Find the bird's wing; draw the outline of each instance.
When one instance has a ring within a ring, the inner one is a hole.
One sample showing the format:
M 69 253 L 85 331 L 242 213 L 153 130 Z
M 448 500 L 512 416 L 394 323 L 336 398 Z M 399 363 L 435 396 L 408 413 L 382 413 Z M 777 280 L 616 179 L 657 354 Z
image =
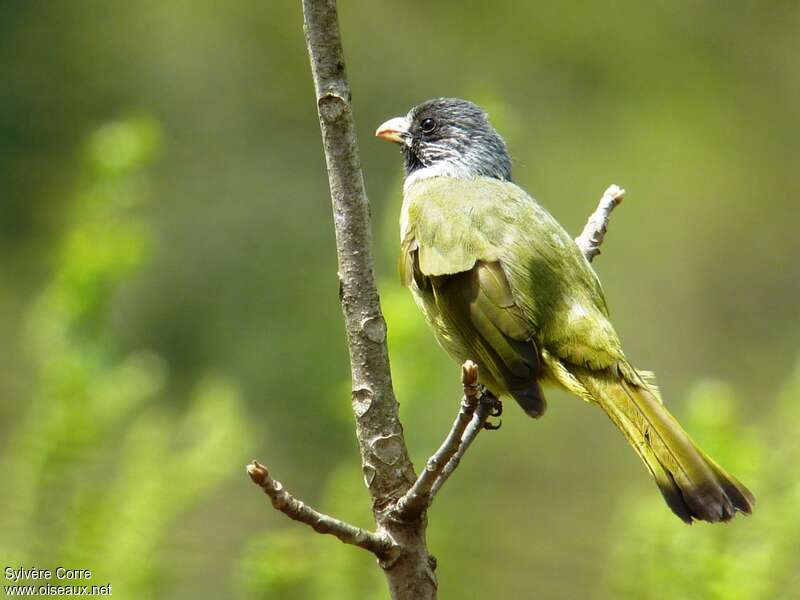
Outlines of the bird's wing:
M 470 272 L 477 264 L 496 265 L 504 276 L 505 293 L 514 303 L 515 324 L 521 316 L 526 324 L 525 334 L 552 355 L 570 363 L 596 368 L 605 368 L 623 357 L 619 341 L 608 319 L 605 300 L 597 277 L 570 236 L 552 216 L 520 188 L 512 183 L 489 178 L 465 180 L 449 178 L 432 178 L 418 182 L 406 191 L 403 214 L 405 239 L 413 240 L 418 257 L 418 269 L 424 276 L 432 278 Z M 496 329 L 510 331 L 505 323 L 495 322 Z
M 534 337 L 535 330 L 513 299 L 507 279 L 499 263 L 478 261 L 470 270 L 450 275 L 440 275 L 426 278 L 430 283 L 438 310 L 443 320 L 451 326 L 455 326 L 472 358 L 489 370 L 491 377 L 496 383 L 495 393 L 511 395 L 530 416 L 540 417 L 545 411 L 545 400 L 537 381 L 540 376 L 539 354 Z M 418 267 L 417 274 L 423 275 Z
M 423 226 L 422 243 L 415 236 L 416 228 L 406 232 L 402 245 L 400 268 L 401 278 L 405 284 L 413 287 L 416 294 L 424 298 L 429 307 L 424 308 L 429 318 L 444 323 L 439 328 L 457 330 L 461 348 L 488 371 L 487 384 L 495 393 L 512 395 L 529 415 L 537 417 L 544 413 L 545 401 L 537 380 L 540 375 L 539 353 L 535 341 L 535 328 L 514 300 L 508 280 L 499 262 L 483 259 L 491 256 L 487 247 L 475 257 L 475 244 L 470 243 L 456 251 L 446 236 L 456 232 L 451 228 L 437 230 L 432 239 L 429 235 L 433 230 Z

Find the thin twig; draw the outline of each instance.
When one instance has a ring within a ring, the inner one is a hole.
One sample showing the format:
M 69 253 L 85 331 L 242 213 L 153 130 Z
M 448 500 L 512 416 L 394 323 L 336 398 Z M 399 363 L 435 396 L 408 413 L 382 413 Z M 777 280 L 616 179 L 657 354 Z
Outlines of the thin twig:
M 434 483 L 430 492 L 431 498 L 435 497 L 443 485 L 458 466 L 461 459 L 477 436 L 488 424 L 488 418 L 493 415 L 498 405 L 498 399 L 485 391 L 480 398 L 471 420 L 462 437 L 461 442 L 457 450 L 443 468 L 441 473 Z M 495 430 L 498 427 L 488 427 Z
M 625 190 L 616 185 L 611 185 L 605 192 L 598 204 L 597 209 L 590 215 L 582 233 L 574 240 L 590 263 L 596 255 L 600 255 L 600 247 L 603 242 L 612 211 L 623 199 Z
M 281 483 L 271 478 L 268 469 L 256 460 L 247 466 L 247 471 L 253 482 L 260 487 L 271 500 L 273 507 L 292 519 L 309 525 L 318 533 L 329 534 L 334 536 L 344 543 L 360 547 L 371 552 L 380 558 L 385 559 L 392 552 L 394 545 L 389 537 L 365 530 L 325 514 L 319 512 L 297 499 L 284 489 Z
M 440 447 L 428 460 L 425 468 L 412 486 L 405 495 L 398 500 L 395 509 L 395 518 L 404 521 L 415 518 L 425 511 L 434 499 L 433 488 L 446 466 L 459 449 L 464 432 L 473 417 L 479 400 L 480 390 L 478 383 L 478 366 L 473 362 L 468 360 L 462 366 L 462 382 L 464 394 L 460 404 L 460 409 L 446 438 Z

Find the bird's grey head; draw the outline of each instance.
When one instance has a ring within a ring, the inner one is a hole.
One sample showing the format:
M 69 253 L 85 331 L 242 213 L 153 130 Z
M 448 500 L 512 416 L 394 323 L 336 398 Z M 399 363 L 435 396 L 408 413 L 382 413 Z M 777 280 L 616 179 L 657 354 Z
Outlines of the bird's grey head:
M 472 102 L 455 98 L 437 98 L 425 102 L 411 109 L 406 116 L 393 118 L 382 124 L 376 132 L 376 136 L 401 145 L 404 157 L 407 178 L 425 176 L 446 176 L 462 178 L 484 176 L 511 181 L 511 162 L 505 142 L 489 122 L 486 113 Z

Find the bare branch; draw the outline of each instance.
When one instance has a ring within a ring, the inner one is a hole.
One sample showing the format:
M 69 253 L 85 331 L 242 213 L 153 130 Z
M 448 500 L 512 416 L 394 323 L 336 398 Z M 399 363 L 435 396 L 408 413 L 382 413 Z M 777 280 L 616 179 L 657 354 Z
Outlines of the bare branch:
M 341 299 L 350 358 L 352 385 L 352 404 L 356 422 L 356 431 L 365 482 L 373 499 L 373 511 L 379 531 L 385 531 L 400 547 L 394 560 L 380 563 L 386 575 L 391 597 L 395 600 L 430 600 L 437 596 L 437 582 L 433 571 L 435 564 L 428 553 L 425 536 L 426 521 L 420 517 L 413 523 L 403 523 L 389 518 L 395 501 L 404 495 L 416 478 L 407 450 L 392 384 L 386 340 L 387 327 L 381 312 L 373 271 L 373 259 L 369 207 L 362 176 L 349 88 L 345 73 L 345 65 L 335 0 L 303 0 L 304 27 L 315 90 L 334 218 Z
M 600 254 L 600 247 L 604 240 L 611 213 L 616 206 L 622 202 L 625 190 L 616 185 L 612 185 L 604 192 L 596 210 L 590 215 L 582 232 L 575 241 L 588 261 L 592 262 L 593 258 Z
M 272 479 L 267 468 L 263 465 L 254 460 L 247 468 L 247 472 L 254 483 L 260 487 L 271 500 L 273 507 L 292 519 L 307 524 L 319 533 L 333 535 L 344 543 L 354 545 L 369 551 L 380 558 L 386 559 L 396 547 L 389 537 L 362 529 L 325 514 L 319 512 L 297 499 L 284 489 L 280 482 Z
M 353 402 L 363 469 L 368 472 L 369 489 L 376 503 L 382 507 L 403 494 L 415 477 L 408 481 L 406 475 L 413 467 L 408 456 L 398 416 L 398 407 L 392 386 L 386 338 L 386 325 L 381 312 L 374 276 L 369 207 L 364 187 L 348 85 L 346 80 L 335 0 L 303 0 L 305 29 L 315 88 L 334 216 L 341 295 L 351 366 Z
M 432 492 L 433 488 L 446 466 L 459 449 L 464 432 L 473 417 L 480 395 L 480 389 L 478 385 L 478 367 L 473 361 L 466 361 L 462 366 L 462 382 L 464 393 L 461 403 L 459 412 L 448 435 L 440 447 L 428 460 L 424 469 L 414 484 L 403 497 L 398 500 L 395 510 L 395 518 L 404 521 L 418 517 L 432 503 L 434 496 Z

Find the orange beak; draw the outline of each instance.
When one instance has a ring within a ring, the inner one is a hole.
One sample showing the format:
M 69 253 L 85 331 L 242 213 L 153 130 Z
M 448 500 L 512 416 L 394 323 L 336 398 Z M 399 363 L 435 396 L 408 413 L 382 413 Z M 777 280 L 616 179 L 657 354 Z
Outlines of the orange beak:
M 396 117 L 385 122 L 379 126 L 375 133 L 376 137 L 380 138 L 387 141 L 403 144 L 405 143 L 405 139 L 408 134 L 408 123 L 406 117 Z

